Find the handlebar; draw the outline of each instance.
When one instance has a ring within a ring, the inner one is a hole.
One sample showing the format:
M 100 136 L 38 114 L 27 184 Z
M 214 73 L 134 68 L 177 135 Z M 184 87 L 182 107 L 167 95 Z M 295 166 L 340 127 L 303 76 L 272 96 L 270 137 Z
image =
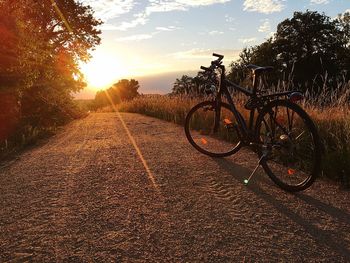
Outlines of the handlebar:
M 211 54 L 219 59 L 214 60 L 211 62 L 211 66 L 210 67 L 206 67 L 202 66 L 199 68 L 206 71 L 211 71 L 215 69 L 216 67 L 221 65 L 222 62 L 221 61 L 223 60 L 224 56 L 216 53 Z
M 216 57 L 218 57 L 218 61 L 221 61 L 224 57 L 225 56 L 215 53 L 211 54 Z

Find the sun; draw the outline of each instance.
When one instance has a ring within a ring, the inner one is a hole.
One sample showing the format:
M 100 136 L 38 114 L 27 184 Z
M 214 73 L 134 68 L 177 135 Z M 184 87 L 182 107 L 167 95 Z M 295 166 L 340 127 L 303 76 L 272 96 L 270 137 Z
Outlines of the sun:
M 94 53 L 92 59 L 87 63 L 81 65 L 81 70 L 84 75 L 86 80 L 89 87 L 96 90 L 100 90 L 108 87 L 115 82 L 121 78 L 127 75 L 127 71 L 121 66 L 120 59 L 112 55 L 105 53 Z

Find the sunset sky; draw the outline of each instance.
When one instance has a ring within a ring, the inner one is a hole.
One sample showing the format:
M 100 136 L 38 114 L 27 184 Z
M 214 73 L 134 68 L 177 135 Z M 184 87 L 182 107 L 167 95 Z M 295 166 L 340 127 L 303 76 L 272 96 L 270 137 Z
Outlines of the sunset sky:
M 127 78 L 144 76 L 177 71 L 182 72 L 198 70 L 201 65 L 207 65 L 210 61 L 212 52 L 224 54 L 226 66 L 236 58 L 243 47 L 259 44 L 274 33 L 279 22 L 291 17 L 294 11 L 316 10 L 322 12 L 331 17 L 350 9 L 350 0 L 207 0 L 88 0 L 81 1 L 93 7 L 96 16 L 105 22 L 102 28 L 102 43 L 92 54 L 94 58 L 86 65 L 82 65 L 82 69 L 86 76 L 90 90 L 95 90 L 103 88 L 123 77 Z M 166 87 L 162 90 L 143 87 L 141 82 L 141 91 L 146 92 L 150 91 L 163 93 L 172 87 Z

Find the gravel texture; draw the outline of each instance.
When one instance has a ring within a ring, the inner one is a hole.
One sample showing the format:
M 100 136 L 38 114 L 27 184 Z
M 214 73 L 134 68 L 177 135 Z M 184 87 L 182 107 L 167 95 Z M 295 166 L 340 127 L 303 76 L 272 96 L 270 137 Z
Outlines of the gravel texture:
M 43 145 L 27 151 L 10 163 L 3 165 L 0 169 L 0 262 L 23 262 L 27 261 L 48 262 L 350 262 L 350 193 L 329 182 L 318 180 L 310 189 L 298 194 L 287 193 L 280 189 L 260 170 L 248 187 L 243 185 L 243 179 L 247 177 L 258 161 L 256 155 L 244 149 L 232 157 L 221 159 L 214 159 L 199 153 L 187 142 L 182 127 L 159 120 L 135 114 L 121 113 L 130 133 L 128 133 L 116 113 L 97 113 L 72 123 Z

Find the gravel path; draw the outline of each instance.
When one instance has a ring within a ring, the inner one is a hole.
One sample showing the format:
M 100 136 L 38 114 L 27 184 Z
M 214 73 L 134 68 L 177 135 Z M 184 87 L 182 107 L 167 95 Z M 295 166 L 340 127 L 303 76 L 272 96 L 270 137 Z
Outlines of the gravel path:
M 0 169 L 0 262 L 21 262 L 26 261 L 55 262 L 350 262 L 350 192 L 339 190 L 338 186 L 319 180 L 308 190 L 298 194 L 285 193 L 274 185 L 261 170 L 248 187 L 244 186 L 242 182 L 256 164 L 257 157 L 244 149 L 234 156 L 223 159 L 213 159 L 196 152 L 186 140 L 182 127 L 169 123 L 140 115 L 123 113 L 122 116 L 129 131 L 129 135 L 116 113 L 100 113 L 72 123 L 45 144 L 22 154 L 18 159 Z

